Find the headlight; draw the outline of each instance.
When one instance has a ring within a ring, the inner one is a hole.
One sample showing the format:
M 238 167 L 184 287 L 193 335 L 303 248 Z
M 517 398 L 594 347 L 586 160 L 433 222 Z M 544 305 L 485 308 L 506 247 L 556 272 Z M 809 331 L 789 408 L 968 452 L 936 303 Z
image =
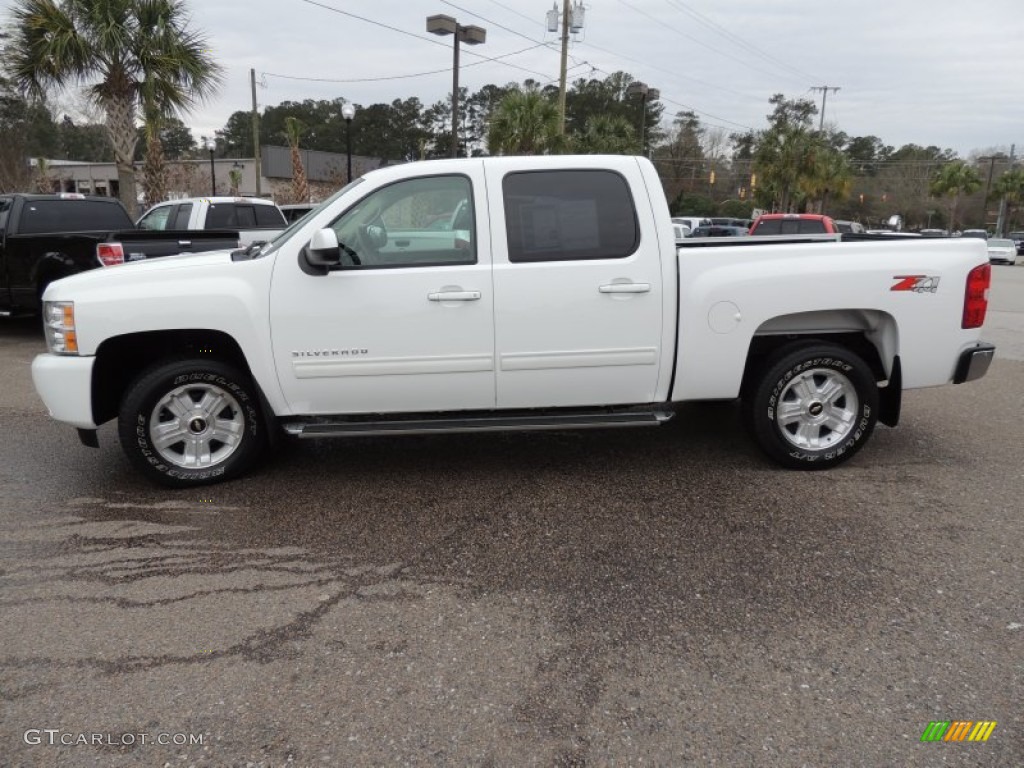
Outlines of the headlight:
M 78 354 L 78 349 L 74 315 L 74 302 L 56 302 L 46 301 L 43 307 L 44 327 L 48 349 L 52 354 L 73 355 Z

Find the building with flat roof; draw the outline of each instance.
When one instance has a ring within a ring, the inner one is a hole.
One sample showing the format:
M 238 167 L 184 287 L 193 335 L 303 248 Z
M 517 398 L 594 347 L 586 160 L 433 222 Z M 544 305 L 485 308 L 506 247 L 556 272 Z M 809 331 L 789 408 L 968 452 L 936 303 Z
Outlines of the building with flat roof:
M 263 146 L 262 151 L 262 172 L 260 178 L 260 195 L 281 203 L 318 202 L 327 197 L 346 183 L 347 155 L 302 149 L 300 153 L 308 182 L 310 201 L 293 200 L 291 151 L 289 147 Z M 208 195 L 256 195 L 256 162 L 254 158 L 215 158 L 212 167 L 209 159 L 167 160 L 168 199 Z M 113 162 L 88 162 L 52 159 L 45 162 L 45 173 L 54 192 L 74 192 L 92 195 L 117 197 L 119 192 L 117 168 Z M 388 163 L 380 158 L 353 155 L 352 160 L 353 178 Z M 142 161 L 136 162 L 137 188 L 142 195 Z

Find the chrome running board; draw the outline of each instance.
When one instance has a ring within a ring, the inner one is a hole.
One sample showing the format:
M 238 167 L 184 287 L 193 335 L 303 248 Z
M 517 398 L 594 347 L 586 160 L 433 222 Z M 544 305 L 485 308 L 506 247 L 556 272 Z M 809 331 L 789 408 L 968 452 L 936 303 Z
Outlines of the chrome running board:
M 459 433 L 601 428 L 618 427 L 658 426 L 672 418 L 673 411 L 629 411 L 558 414 L 501 416 L 491 415 L 437 418 L 428 418 L 363 421 L 337 421 L 321 420 L 306 422 L 288 422 L 283 424 L 284 430 L 291 435 L 303 438 L 376 436 L 445 433 Z

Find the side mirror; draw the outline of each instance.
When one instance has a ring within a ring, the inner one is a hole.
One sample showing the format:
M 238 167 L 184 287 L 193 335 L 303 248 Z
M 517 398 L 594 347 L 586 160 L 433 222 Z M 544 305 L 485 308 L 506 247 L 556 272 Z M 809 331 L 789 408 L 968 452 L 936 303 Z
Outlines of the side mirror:
M 326 275 L 330 267 L 339 265 L 341 253 L 336 232 L 330 228 L 324 228 L 315 232 L 309 245 L 301 250 L 299 264 L 303 271 L 311 275 Z

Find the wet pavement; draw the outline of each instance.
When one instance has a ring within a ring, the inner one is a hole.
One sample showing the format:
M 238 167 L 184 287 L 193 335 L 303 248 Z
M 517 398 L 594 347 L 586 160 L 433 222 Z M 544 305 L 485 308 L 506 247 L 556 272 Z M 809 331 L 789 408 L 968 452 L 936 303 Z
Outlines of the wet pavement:
M 986 379 L 971 384 L 907 393 L 899 429 L 879 428 L 869 445 L 847 465 L 828 473 L 786 473 L 767 463 L 746 439 L 732 404 L 686 406 L 669 426 L 654 430 L 391 438 L 287 443 L 253 476 L 197 492 L 162 490 L 141 480 L 118 450 L 112 424 L 100 430 L 100 451 L 80 447 L 72 430 L 50 421 L 31 389 L 27 364 L 43 344 L 34 322 L 0 326 L 0 766 L 278 766 L 419 765 L 1016 766 L 1024 764 L 1024 574 L 1022 568 L 1024 485 L 1024 268 L 997 268 L 990 328 L 1001 351 Z M 922 731 L 934 720 L 997 721 L 986 743 L 921 743 Z

